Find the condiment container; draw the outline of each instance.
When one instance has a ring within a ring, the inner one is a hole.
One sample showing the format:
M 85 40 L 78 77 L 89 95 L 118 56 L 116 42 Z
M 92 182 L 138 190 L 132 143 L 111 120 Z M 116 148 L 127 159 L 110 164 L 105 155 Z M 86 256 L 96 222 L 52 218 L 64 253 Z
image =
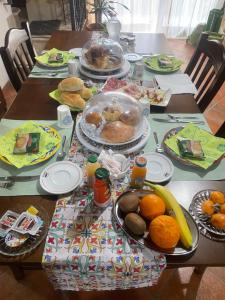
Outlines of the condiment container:
M 94 202 L 97 206 L 101 207 L 105 207 L 110 203 L 111 199 L 110 184 L 110 180 L 109 178 L 110 174 L 108 170 L 104 168 L 98 168 L 95 173 L 94 193 Z
M 100 169 L 101 165 L 97 160 L 97 156 L 96 155 L 92 155 L 88 157 L 88 161 L 86 167 L 87 183 L 88 186 L 92 188 L 93 188 L 95 177 L 95 172 L 99 167 Z
M 146 164 L 147 164 L 147 160 L 143 157 L 141 156 L 139 156 L 135 158 L 135 163 L 132 169 L 130 180 L 130 186 L 134 188 L 142 188 L 143 186 L 147 171 Z

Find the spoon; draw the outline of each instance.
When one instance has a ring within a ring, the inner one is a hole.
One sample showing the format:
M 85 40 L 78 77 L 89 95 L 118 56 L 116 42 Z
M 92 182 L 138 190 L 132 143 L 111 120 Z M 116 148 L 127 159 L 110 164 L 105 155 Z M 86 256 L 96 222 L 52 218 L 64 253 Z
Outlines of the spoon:
M 156 132 L 153 132 L 153 134 L 156 144 L 156 152 L 161 153 L 165 152 L 164 151 L 162 147 L 160 146 L 157 134 Z
M 66 153 L 64 149 L 65 144 L 66 140 L 66 136 L 64 135 L 63 135 L 61 147 L 60 151 L 58 152 L 57 159 L 61 159 L 65 157 L 64 156 L 66 155 Z

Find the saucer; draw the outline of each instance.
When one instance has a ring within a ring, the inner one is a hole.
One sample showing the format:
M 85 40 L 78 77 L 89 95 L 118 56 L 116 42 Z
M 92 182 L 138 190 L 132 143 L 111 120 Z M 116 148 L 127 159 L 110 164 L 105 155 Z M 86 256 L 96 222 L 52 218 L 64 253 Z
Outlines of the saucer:
M 126 53 L 124 56 L 124 58 L 130 62 L 136 62 L 142 60 L 143 57 L 140 55 L 136 53 Z
M 164 155 L 154 152 L 149 152 L 142 155 L 146 158 L 147 162 L 147 169 L 146 180 L 156 183 L 164 182 L 170 180 L 172 176 L 174 171 L 174 167 L 170 159 L 168 158 Z
M 79 185 L 80 185 L 82 181 L 83 175 L 82 171 L 79 166 L 69 161 L 62 161 L 60 162 L 56 162 L 50 165 L 45 169 L 43 171 L 41 174 L 40 179 L 40 184 L 43 189 L 48 192 L 52 194 L 60 194 L 67 193 L 73 190 Z

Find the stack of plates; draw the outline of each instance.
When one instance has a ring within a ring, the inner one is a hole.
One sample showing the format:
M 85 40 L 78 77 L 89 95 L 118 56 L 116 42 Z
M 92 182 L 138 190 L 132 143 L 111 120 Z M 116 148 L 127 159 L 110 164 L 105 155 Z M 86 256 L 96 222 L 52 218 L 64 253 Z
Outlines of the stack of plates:
M 80 62 L 78 66 L 80 73 L 85 76 L 93 79 L 104 80 L 106 80 L 110 75 L 110 77 L 121 78 L 125 76 L 129 73 L 130 69 L 130 63 L 126 60 L 124 60 L 122 64 L 109 69 L 97 69 L 90 65 L 89 66 L 81 56 L 80 58 Z
M 114 144 L 105 142 L 102 140 L 98 139 L 94 139 L 89 135 L 82 129 L 81 121 L 82 117 L 81 117 L 77 120 L 76 125 L 76 129 L 75 127 L 77 137 L 80 143 L 88 149 L 96 153 L 100 153 L 102 150 L 106 150 L 111 149 L 116 152 L 116 151 L 125 154 L 130 154 L 136 152 L 137 152 L 145 146 L 149 138 L 150 134 L 150 126 L 148 120 L 144 117 L 143 126 L 141 132 L 141 134 L 137 134 L 133 139 L 127 142 L 119 144 Z

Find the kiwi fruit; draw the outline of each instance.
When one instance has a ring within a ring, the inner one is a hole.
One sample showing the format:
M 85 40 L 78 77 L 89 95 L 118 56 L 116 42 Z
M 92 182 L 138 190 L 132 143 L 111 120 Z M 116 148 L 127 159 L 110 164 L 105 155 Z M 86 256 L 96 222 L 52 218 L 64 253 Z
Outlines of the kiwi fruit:
M 130 213 L 126 215 L 125 220 L 125 224 L 130 231 L 134 234 L 137 235 L 143 235 L 146 230 L 146 224 L 145 222 L 138 214 L 134 213 Z
M 128 193 L 121 197 L 121 198 L 119 202 L 119 207 L 121 211 L 125 213 L 136 212 L 138 208 L 139 204 L 139 199 L 136 195 L 131 193 Z

